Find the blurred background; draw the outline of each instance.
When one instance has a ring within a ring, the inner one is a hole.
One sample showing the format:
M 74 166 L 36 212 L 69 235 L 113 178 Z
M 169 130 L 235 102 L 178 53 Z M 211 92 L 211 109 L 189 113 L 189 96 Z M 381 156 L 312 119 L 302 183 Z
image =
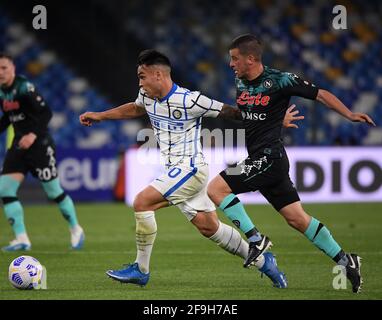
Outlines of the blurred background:
M 382 4 L 378 1 L 301 1 L 266 0 L 208 1 L 125 0 L 37 1 L 2 0 L 0 4 L 0 51 L 5 51 L 14 57 L 18 73 L 24 74 L 34 83 L 47 101 L 53 112 L 50 128 L 57 144 L 63 185 L 75 200 L 122 200 L 124 196 L 124 166 L 121 155 L 130 148 L 135 148 L 137 131 L 150 125 L 147 117 L 137 120 L 104 122 L 90 129 L 80 126 L 78 115 L 87 110 L 100 111 L 135 99 L 137 95 L 136 58 L 141 49 L 156 48 L 169 56 L 173 65 L 173 78 L 179 84 L 193 90 L 198 90 L 218 100 L 235 105 L 234 75 L 229 66 L 228 47 L 232 39 L 243 33 L 259 34 L 265 43 L 264 64 L 286 71 L 293 72 L 338 96 L 352 111 L 368 113 L 376 121 L 377 127 L 350 123 L 318 103 L 306 100 L 292 99 L 306 119 L 299 124 L 299 130 L 286 130 L 284 138 L 286 146 L 382 146 Z M 47 10 L 47 30 L 35 30 L 32 26 L 34 5 L 44 5 Z M 347 10 L 347 30 L 335 30 L 332 25 L 334 17 L 333 6 L 343 4 Z M 206 128 L 239 128 L 235 123 L 208 119 L 203 123 Z M 36 200 L 34 181 L 24 188 L 24 197 Z M 6 138 L 4 133 L 0 139 L 0 160 L 4 158 Z

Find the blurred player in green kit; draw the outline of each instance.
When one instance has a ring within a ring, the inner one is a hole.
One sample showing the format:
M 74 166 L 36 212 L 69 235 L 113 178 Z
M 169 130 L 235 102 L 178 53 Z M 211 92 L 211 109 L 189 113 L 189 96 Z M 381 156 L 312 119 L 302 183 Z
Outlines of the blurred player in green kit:
M 60 185 L 56 166 L 55 149 L 54 142 L 48 130 L 48 124 L 52 116 L 52 112 L 42 97 L 37 91 L 34 85 L 22 76 L 16 75 L 16 69 L 12 57 L 5 54 L 0 53 L 0 103 L 3 114 L 0 120 L 0 132 L 4 132 L 11 124 L 14 129 L 15 135 L 11 145 L 6 154 L 0 178 L 0 194 L 4 207 L 4 213 L 14 232 L 15 238 L 9 245 L 2 248 L 3 251 L 31 250 L 31 242 L 25 229 L 23 208 L 17 197 L 17 192 L 26 175 L 29 172 L 40 181 L 49 199 L 54 200 L 57 204 L 63 216 L 69 223 L 71 238 L 71 248 L 76 249 L 82 248 L 85 238 L 83 229 L 78 222 L 74 205 L 72 199 L 64 191 Z

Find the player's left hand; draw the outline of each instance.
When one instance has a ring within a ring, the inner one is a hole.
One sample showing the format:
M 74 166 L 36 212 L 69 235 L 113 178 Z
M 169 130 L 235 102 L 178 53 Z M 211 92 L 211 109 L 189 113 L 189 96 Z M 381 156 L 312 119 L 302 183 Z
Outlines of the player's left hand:
M 23 136 L 22 137 L 19 142 L 18 145 L 21 149 L 29 149 L 31 146 L 35 141 L 37 137 L 35 133 L 30 132 L 30 133 Z
M 283 122 L 283 126 L 286 128 L 298 128 L 298 125 L 294 123 L 293 122 L 293 121 L 302 120 L 304 119 L 304 116 L 296 116 L 299 114 L 299 110 L 295 110 L 293 109 L 297 106 L 294 104 L 292 104 L 287 110 L 285 114 Z
M 372 119 L 367 114 L 359 113 L 352 113 L 349 118 L 352 122 L 362 122 L 370 124 L 368 125 L 376 126 L 376 125 Z

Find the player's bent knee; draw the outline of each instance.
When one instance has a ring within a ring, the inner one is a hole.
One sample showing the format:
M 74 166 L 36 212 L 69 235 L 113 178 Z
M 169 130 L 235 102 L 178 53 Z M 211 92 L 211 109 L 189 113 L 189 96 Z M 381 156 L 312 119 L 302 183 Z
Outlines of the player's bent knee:
M 192 222 L 196 227 L 201 234 L 206 237 L 209 238 L 217 232 L 219 225 L 218 221 L 216 221 L 211 217 L 206 215 L 211 215 L 208 213 L 198 213 L 192 221 Z
M 205 226 L 197 226 L 198 229 L 201 234 L 206 237 L 209 238 L 217 232 L 218 226 L 211 225 L 207 225 Z
M 204 229 L 199 229 L 200 232 L 204 237 L 209 238 L 215 233 L 213 232 L 209 229 L 202 228 Z
M 135 212 L 149 211 L 152 210 L 152 207 L 141 193 L 139 193 L 135 198 L 133 203 L 133 207 Z
M 133 208 L 135 212 L 137 212 L 146 211 L 144 207 L 143 209 L 143 201 L 137 196 L 136 196 L 133 203 Z
M 209 238 L 216 233 L 216 231 L 215 229 L 210 227 L 211 226 L 201 226 L 196 225 L 197 228 L 201 235 L 203 235 L 205 237 Z

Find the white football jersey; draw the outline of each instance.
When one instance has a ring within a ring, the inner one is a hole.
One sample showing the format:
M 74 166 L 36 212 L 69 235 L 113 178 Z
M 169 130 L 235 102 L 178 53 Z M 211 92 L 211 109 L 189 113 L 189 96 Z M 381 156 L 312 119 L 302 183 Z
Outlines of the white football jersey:
M 196 91 L 191 91 L 185 88 L 180 87 L 174 83 L 169 93 L 162 99 L 153 99 L 148 97 L 145 93 L 143 89 L 141 89 L 135 102 L 137 105 L 145 107 L 155 133 L 160 149 L 161 154 L 165 161 L 166 166 L 169 167 L 182 163 L 184 165 L 194 166 L 200 164 L 204 164 L 204 159 L 201 146 L 200 138 L 202 117 L 217 117 L 221 110 L 224 104 L 209 98 Z

